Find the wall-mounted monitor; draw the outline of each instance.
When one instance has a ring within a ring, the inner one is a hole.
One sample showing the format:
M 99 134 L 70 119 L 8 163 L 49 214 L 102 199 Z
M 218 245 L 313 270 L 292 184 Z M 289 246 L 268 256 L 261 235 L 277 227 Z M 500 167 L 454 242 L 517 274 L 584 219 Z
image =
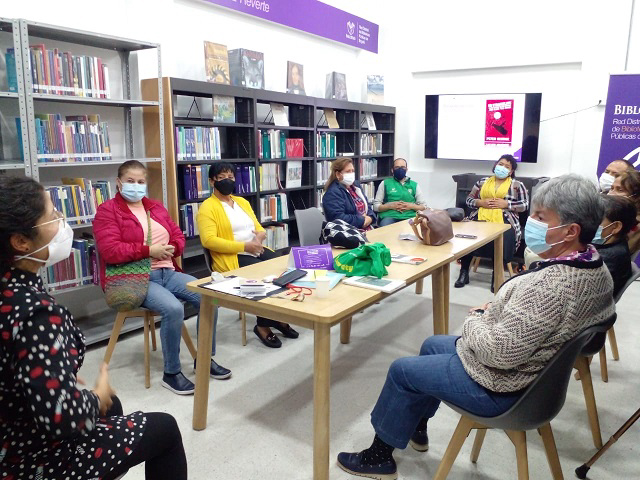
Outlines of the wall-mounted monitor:
M 541 93 L 498 93 L 496 94 L 447 94 L 426 96 L 425 125 L 425 157 L 439 159 L 496 161 L 502 154 L 511 154 L 520 162 L 537 163 L 541 100 Z

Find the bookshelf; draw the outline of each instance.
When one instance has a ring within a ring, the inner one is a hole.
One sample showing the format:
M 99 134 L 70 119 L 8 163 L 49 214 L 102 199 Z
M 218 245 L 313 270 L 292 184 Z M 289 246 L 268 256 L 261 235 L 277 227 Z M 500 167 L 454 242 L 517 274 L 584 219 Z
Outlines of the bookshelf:
M 149 196 L 166 204 L 168 196 L 165 172 L 164 129 L 143 128 L 146 119 L 154 119 L 158 127 L 164 124 L 164 114 L 161 75 L 161 53 L 159 44 L 128 39 L 44 24 L 23 19 L 10 21 L 0 19 L 0 32 L 11 32 L 15 48 L 19 90 L 16 95 L 4 95 L 12 92 L 0 92 L 0 102 L 17 101 L 22 129 L 25 174 L 37 180 L 47 188 L 67 184 L 62 180 L 80 178 L 102 184 L 115 195 L 116 166 L 127 160 L 138 160 L 147 166 L 149 173 Z M 107 306 L 100 287 L 93 284 L 91 275 L 85 275 L 83 268 L 79 278 L 49 285 L 47 272 L 43 269 L 42 275 L 46 288 L 69 308 L 85 333 L 88 345 L 109 337 L 114 313 Z M 141 63 L 157 66 L 156 97 L 141 99 L 138 67 Z M 74 240 L 92 239 L 92 214 L 68 218 L 74 232 Z M 83 123 L 72 118 L 89 118 L 99 115 L 99 123 L 84 120 L 91 128 L 73 131 L 70 123 Z M 46 137 L 42 122 L 45 115 L 51 119 L 47 125 L 58 137 Z M 35 49 L 43 51 L 41 62 L 33 61 Z M 143 323 L 133 320 L 128 329 L 139 328 Z M 58 150 L 45 150 L 47 142 Z M 85 183 L 84 192 L 89 190 Z M 76 263 L 76 273 L 80 264 Z
M 277 221 L 269 220 L 261 222 L 266 227 L 287 224 L 289 232 L 289 247 L 299 243 L 293 211 L 319 205 L 319 193 L 322 189 L 317 173 L 317 165 L 321 162 L 334 160 L 336 156 L 324 158 L 316 154 L 316 139 L 318 134 L 329 133 L 336 136 L 336 153 L 351 153 L 359 180 L 372 183 L 374 189 L 382 180 L 390 175 L 394 151 L 395 108 L 354 102 L 331 100 L 264 90 L 251 89 L 171 77 L 166 77 L 161 80 L 164 97 L 164 149 L 166 153 L 166 172 L 168 189 L 167 204 L 173 220 L 181 226 L 181 209 L 184 205 L 203 202 L 207 196 L 187 200 L 184 190 L 182 168 L 186 165 L 210 165 L 221 160 L 203 159 L 181 160 L 176 156 L 176 128 L 217 127 L 220 133 L 221 159 L 235 165 L 255 167 L 257 192 L 239 194 L 248 200 L 260 219 L 260 200 L 268 195 L 285 194 L 289 218 Z M 304 156 L 288 158 L 260 158 L 259 131 L 280 130 L 287 139 L 302 139 Z M 207 275 L 201 244 L 197 235 L 188 235 L 187 244 L 182 260 L 185 271 L 195 276 Z M 234 124 L 213 121 L 213 96 L 234 97 L 236 116 Z M 282 188 L 260 189 L 259 168 L 271 164 L 280 165 Z M 287 161 L 300 161 L 302 166 L 301 187 L 288 187 L 285 181 Z M 379 134 L 381 154 L 361 154 L 360 139 L 361 134 Z M 283 104 L 290 126 L 278 126 L 273 123 L 271 103 Z M 158 99 L 157 79 L 142 80 L 142 100 Z M 366 178 L 360 175 L 360 160 L 377 159 L 377 166 L 374 172 Z M 334 109 L 340 128 L 329 128 L 323 118 L 324 108 Z M 365 113 L 372 113 L 378 129 L 370 131 L 366 128 Z M 145 118 L 145 129 L 157 131 L 156 118 Z M 150 147 L 148 154 L 154 157 L 155 151 Z M 203 175 L 201 182 L 209 182 Z M 288 252 L 287 247 L 279 252 Z

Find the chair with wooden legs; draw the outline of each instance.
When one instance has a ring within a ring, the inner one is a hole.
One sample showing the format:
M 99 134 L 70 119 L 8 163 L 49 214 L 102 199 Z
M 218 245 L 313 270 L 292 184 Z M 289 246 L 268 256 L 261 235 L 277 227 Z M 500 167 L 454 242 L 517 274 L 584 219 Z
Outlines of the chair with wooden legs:
M 596 333 L 608 331 L 610 322 L 588 328 L 568 342 L 559 350 L 511 408 L 507 412 L 495 417 L 480 417 L 446 401 L 448 406 L 462 415 L 434 477 L 434 480 L 445 480 L 461 448 L 473 428 L 478 430 L 471 453 L 471 461 L 475 463 L 478 459 L 480 451 L 487 429 L 492 428 L 504 430 L 515 446 L 517 462 L 518 480 L 529 480 L 526 438 L 526 431 L 536 429 L 542 438 L 553 480 L 561 480 L 563 476 L 550 423 L 560 411 L 564 404 L 572 367 L 583 348 Z
M 471 267 L 474 273 L 476 273 L 481 260 L 482 260 L 482 257 L 473 257 L 471 264 Z M 513 268 L 512 262 L 508 262 L 506 265 L 511 279 L 515 274 Z
M 150 351 L 149 344 L 151 339 L 153 352 L 157 350 L 154 317 L 159 315 L 144 308 L 140 308 L 134 310 L 119 312 L 118 311 L 104 357 L 104 363 L 109 364 L 118 339 L 123 326 L 127 318 L 143 318 L 144 324 L 144 351 L 145 373 L 145 388 L 150 388 Z M 186 327 L 183 322 L 182 329 L 182 337 L 193 359 L 196 360 L 196 349 Z

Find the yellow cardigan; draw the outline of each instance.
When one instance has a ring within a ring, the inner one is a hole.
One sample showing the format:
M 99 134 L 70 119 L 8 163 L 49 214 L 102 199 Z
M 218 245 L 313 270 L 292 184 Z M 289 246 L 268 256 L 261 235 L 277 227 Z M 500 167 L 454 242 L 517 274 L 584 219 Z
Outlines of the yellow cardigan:
M 202 245 L 210 251 L 213 259 L 213 270 L 219 272 L 225 272 L 239 268 L 237 253 L 244 252 L 244 242 L 235 242 L 231 224 L 221 202 L 215 195 L 211 195 L 198 209 L 197 222 Z M 230 196 L 254 222 L 256 232 L 264 231 L 254 213 L 250 204 L 245 198 Z

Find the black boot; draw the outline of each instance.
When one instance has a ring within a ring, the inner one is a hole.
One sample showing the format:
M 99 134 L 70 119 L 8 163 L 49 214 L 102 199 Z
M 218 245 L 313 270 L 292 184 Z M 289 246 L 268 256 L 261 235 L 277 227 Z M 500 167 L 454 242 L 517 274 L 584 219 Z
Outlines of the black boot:
M 461 268 L 459 276 L 456 282 L 455 283 L 455 288 L 461 288 L 468 284 L 470 280 L 469 279 L 469 270 L 467 269 Z

